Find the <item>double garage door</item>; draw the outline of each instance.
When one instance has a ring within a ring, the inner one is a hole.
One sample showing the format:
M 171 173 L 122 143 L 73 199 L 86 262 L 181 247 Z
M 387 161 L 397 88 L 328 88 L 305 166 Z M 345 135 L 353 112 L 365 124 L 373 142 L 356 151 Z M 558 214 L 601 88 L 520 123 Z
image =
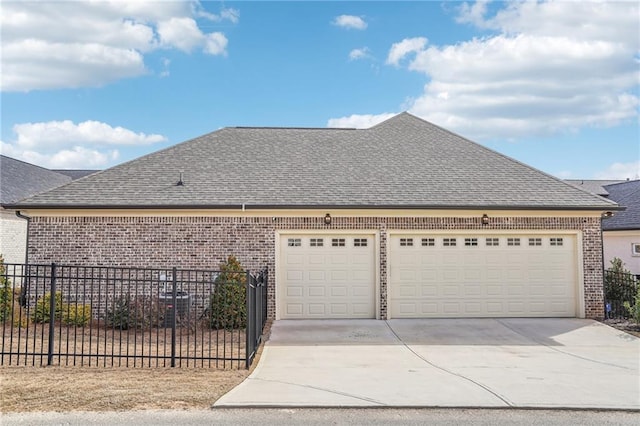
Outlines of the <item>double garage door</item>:
M 398 234 L 391 234 L 388 241 L 387 257 L 388 271 L 387 302 L 389 318 L 533 317 L 574 317 L 577 313 L 577 248 L 575 235 L 558 235 Z M 375 239 L 373 235 L 297 235 L 280 237 L 280 272 L 277 289 L 279 317 L 284 319 L 305 318 L 376 318 L 376 275 L 379 269 L 376 260 Z

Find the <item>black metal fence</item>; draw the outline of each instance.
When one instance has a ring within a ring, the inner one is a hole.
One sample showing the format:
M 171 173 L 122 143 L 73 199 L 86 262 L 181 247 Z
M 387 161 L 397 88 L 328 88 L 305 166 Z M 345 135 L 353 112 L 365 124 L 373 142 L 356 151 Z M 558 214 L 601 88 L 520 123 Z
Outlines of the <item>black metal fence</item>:
M 123 268 L 87 266 L 5 264 L 0 277 L 0 323 L 2 330 L 0 365 L 66 365 L 95 366 L 249 368 L 261 341 L 266 318 L 266 287 L 268 278 L 266 269 L 254 275 L 246 271 L 218 271 L 171 269 Z
M 628 318 L 630 314 L 629 309 L 625 306 L 625 302 L 629 308 L 635 306 L 635 299 L 638 289 L 638 277 L 632 274 L 609 270 L 604 270 L 604 287 L 605 309 L 606 318 Z

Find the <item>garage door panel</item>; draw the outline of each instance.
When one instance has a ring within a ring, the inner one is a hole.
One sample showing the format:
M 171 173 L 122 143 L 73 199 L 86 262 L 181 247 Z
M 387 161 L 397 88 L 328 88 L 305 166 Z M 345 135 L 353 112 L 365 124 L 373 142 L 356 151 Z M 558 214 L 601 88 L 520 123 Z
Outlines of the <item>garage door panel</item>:
M 575 316 L 577 301 L 577 260 L 575 236 L 562 236 L 562 245 L 551 245 L 553 235 L 489 235 L 485 236 L 441 235 L 434 234 L 425 237 L 392 235 L 390 239 L 389 268 L 389 309 L 392 318 L 411 317 L 480 317 Z M 399 243 L 401 238 L 413 239 L 414 246 L 404 246 Z M 432 246 L 419 245 L 423 239 L 432 241 Z M 455 240 L 456 246 L 445 246 Z
M 308 289 L 308 296 L 311 297 L 324 297 L 325 295 L 325 291 L 326 291 L 324 287 L 316 286 L 309 286 Z
M 325 271 L 320 271 L 315 270 L 309 271 L 309 280 L 312 281 L 323 281 L 327 278 L 326 277 Z
M 280 266 L 279 279 L 277 284 L 278 306 L 279 315 L 281 319 L 312 318 L 375 318 L 375 250 L 372 237 L 364 238 L 360 236 L 301 235 L 293 237 L 283 237 L 280 241 L 280 258 L 285 260 Z
M 337 270 L 331 270 L 330 273 L 330 280 L 334 282 L 337 281 L 346 281 L 348 277 L 348 271 L 346 270 L 341 269 Z
M 325 304 L 319 303 L 309 303 L 308 306 L 308 311 L 309 315 L 314 316 L 324 316 L 326 311 L 325 306 Z
M 437 274 L 435 270 L 434 269 L 426 270 L 424 270 L 424 269 L 420 271 L 420 277 L 422 282 L 433 282 L 437 280 Z
M 422 285 L 421 288 L 420 296 L 424 296 L 431 297 L 436 296 L 438 291 L 438 287 L 433 285 Z
M 299 281 L 303 280 L 304 272 L 300 270 L 288 270 L 286 275 L 287 279 L 287 280 L 294 281 Z
M 476 302 L 466 302 L 464 305 L 464 312 L 465 314 L 474 316 L 481 313 L 482 311 L 482 303 Z
M 330 295 L 333 297 L 346 297 L 348 294 L 348 289 L 344 286 L 332 286 L 330 290 Z M 323 295 L 324 297 L 324 292 Z
M 304 311 L 303 310 L 303 304 L 299 303 L 288 303 L 286 306 L 286 314 L 294 316 L 298 315 L 302 315 Z
M 290 254 L 286 256 L 286 262 L 284 262 L 288 265 L 302 265 L 304 262 L 304 257 L 300 255 L 299 255 Z
M 501 296 L 503 293 L 503 287 L 502 285 L 494 284 L 489 284 L 487 285 L 486 286 L 486 292 L 487 296 L 494 296 L 492 297 Z

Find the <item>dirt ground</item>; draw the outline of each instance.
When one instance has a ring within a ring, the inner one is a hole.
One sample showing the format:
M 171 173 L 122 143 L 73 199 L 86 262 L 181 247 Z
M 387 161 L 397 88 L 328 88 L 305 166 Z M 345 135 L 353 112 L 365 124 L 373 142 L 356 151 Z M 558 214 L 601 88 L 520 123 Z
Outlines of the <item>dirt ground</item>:
M 640 324 L 628 320 L 622 319 L 607 319 L 602 322 L 612 327 L 633 335 L 640 338 Z
M 81 411 L 113 411 L 159 409 L 207 409 L 219 398 L 243 381 L 257 365 L 262 352 L 262 345 L 258 350 L 251 369 L 177 368 L 133 368 L 4 366 L 0 367 L 0 413 L 19 412 L 53 411 L 58 412 Z M 264 342 L 268 339 L 271 325 L 268 321 L 264 331 Z
M 245 370 L 189 369 L 153 368 L 149 369 L 117 368 L 38 367 L 0 367 L 0 405 L 2 413 L 13 412 L 56 411 L 60 412 L 79 411 L 100 411 L 158 409 L 207 409 L 215 401 L 246 378 L 249 372 Z

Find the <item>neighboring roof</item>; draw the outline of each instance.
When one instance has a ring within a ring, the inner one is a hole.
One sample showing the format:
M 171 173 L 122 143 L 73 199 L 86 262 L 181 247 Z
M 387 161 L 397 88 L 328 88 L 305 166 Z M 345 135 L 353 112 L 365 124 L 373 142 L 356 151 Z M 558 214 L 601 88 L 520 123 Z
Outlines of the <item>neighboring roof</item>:
M 589 193 L 407 113 L 402 113 L 368 129 L 225 128 L 103 171 L 19 203 L 22 208 L 220 208 L 400 208 L 573 209 L 613 210 L 618 207 L 615 203 Z M 184 185 L 176 185 L 182 171 Z
M 83 170 L 63 169 L 53 169 L 55 172 L 68 176 L 72 178 L 72 180 L 76 180 L 80 178 L 88 176 L 95 173 L 99 171 L 100 170 Z
M 603 220 L 603 230 L 640 230 L 640 180 L 626 181 L 620 183 L 607 185 L 606 190 L 610 193 L 608 198 L 627 208 L 626 210 L 618 212 L 612 217 Z
M 8 157 L 0 154 L 0 204 L 10 204 L 65 184 L 71 182 L 71 178 L 62 174 L 28 163 Z
M 605 188 L 605 186 L 616 183 L 624 182 L 624 180 L 590 180 L 570 179 L 566 179 L 565 181 L 577 187 L 581 188 L 597 195 L 604 196 L 610 195 L 609 193 Z

